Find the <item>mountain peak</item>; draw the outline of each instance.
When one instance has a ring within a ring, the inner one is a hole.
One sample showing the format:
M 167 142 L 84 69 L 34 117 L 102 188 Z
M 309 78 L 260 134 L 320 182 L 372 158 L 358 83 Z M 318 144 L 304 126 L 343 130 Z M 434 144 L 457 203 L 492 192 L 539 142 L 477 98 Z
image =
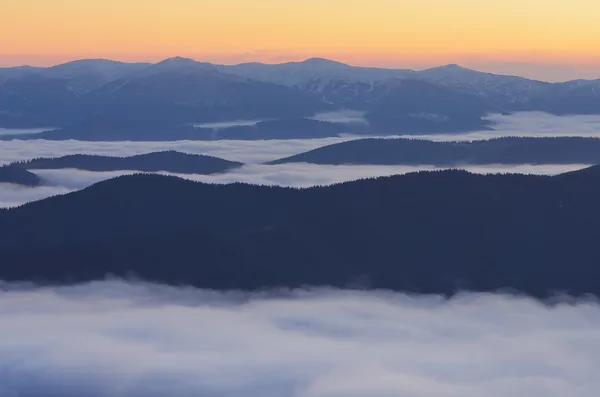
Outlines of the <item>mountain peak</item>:
M 448 64 L 446 65 L 445 65 L 428 69 L 429 70 L 446 71 L 450 72 L 455 71 L 453 72 L 464 71 L 471 71 L 473 70 L 464 67 L 457 64 Z
M 444 65 L 441 67 L 448 69 L 465 69 L 465 68 L 457 64 L 446 64 L 448 65 Z
M 155 64 L 151 67 L 151 72 L 178 71 L 182 72 L 203 70 L 208 71 L 217 71 L 217 68 L 213 65 L 209 63 L 201 63 L 189 58 L 177 57 L 172 57 L 159 62 Z
M 73 66 L 77 65 L 88 66 L 107 65 L 124 64 L 124 62 L 116 61 L 107 59 L 99 58 L 87 58 L 81 59 L 71 61 L 50 67 L 50 68 L 65 67 L 70 65 Z
M 310 58 L 298 63 L 300 64 L 317 67 L 347 67 L 349 66 L 345 64 L 340 62 L 327 59 L 323 58 L 313 57 L 315 58 Z
M 178 57 L 174 57 L 168 58 L 157 63 L 154 65 L 194 65 L 198 64 L 198 62 L 190 58 L 186 58 L 177 56 Z

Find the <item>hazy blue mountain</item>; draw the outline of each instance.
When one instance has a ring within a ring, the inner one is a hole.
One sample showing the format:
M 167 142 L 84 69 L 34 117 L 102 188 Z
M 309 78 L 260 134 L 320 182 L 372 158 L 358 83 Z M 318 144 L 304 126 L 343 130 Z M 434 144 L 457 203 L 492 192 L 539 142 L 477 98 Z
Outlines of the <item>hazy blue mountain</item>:
M 243 76 L 256 80 L 270 82 L 298 88 L 305 88 L 307 83 L 312 80 L 320 78 L 322 79 L 347 78 L 353 80 L 371 80 L 375 81 L 393 78 L 402 78 L 409 77 L 415 73 L 411 70 L 355 67 L 340 62 L 319 58 L 313 58 L 300 62 L 292 62 L 277 64 L 250 63 L 227 66 L 221 65 L 217 67 L 226 72 Z
M 148 68 L 151 65 L 147 63 L 126 63 L 100 59 L 87 59 L 85 60 L 78 60 L 44 69 L 40 74 L 45 77 L 50 78 L 69 79 L 69 87 L 77 94 L 81 96 L 110 82 L 131 76 Z
M 213 65 L 199 63 L 186 59 L 175 58 L 164 61 L 154 65 L 130 79 L 115 81 L 91 93 L 88 98 L 92 106 L 95 104 L 102 105 L 105 113 L 124 114 L 133 119 L 155 119 L 175 125 L 196 122 L 312 115 L 317 112 L 329 109 L 328 105 L 301 91 L 274 84 L 258 82 L 220 72 Z
M 106 83 L 143 70 L 152 65 L 148 63 L 128 63 L 102 59 L 83 59 L 48 67 L 34 67 L 28 66 L 5 68 L 0 68 L 0 83 L 8 79 L 34 75 L 47 78 L 70 79 L 76 82 L 88 78 L 91 80 L 98 80 L 100 84 L 92 88 L 96 88 Z
M 147 172 L 154 172 L 163 171 L 184 174 L 211 174 L 224 172 L 242 166 L 242 163 L 229 161 L 212 156 L 189 154 L 173 151 L 162 151 L 126 157 L 118 157 L 80 154 L 63 156 L 58 158 L 39 158 L 12 164 L 12 168 L 19 168 L 27 170 L 48 169 L 62 169 L 69 168 L 93 171 L 110 171 L 129 170 Z
M 65 125 L 84 116 L 80 104 L 80 96 L 70 88 L 68 79 L 52 78 L 45 77 L 37 73 L 30 74 L 28 73 L 17 78 L 10 78 L 0 85 L 0 123 L 3 127 L 14 128 L 44 127 Z
M 152 65 L 129 65 L 125 74 L 122 64 L 105 61 L 81 61 L 6 81 L 0 87 L 0 124 L 10 127 L 48 125 L 74 130 L 78 134 L 95 134 L 93 130 L 126 129 L 133 124 L 141 134 L 145 130 L 168 130 L 196 122 L 230 120 L 240 118 L 273 118 L 310 116 L 320 112 L 330 110 L 331 106 L 305 92 L 275 84 L 259 82 L 221 72 L 212 65 L 181 58 L 174 58 Z M 83 92 L 83 85 L 89 86 L 95 84 L 100 87 Z M 87 70 L 86 80 L 81 82 L 81 70 Z
M 599 113 L 597 96 L 600 91 L 600 81 L 584 81 L 580 80 L 564 83 L 550 83 L 512 76 L 476 71 L 453 64 L 418 71 L 412 70 L 356 67 L 337 62 L 320 59 L 311 59 L 304 62 L 298 62 L 270 65 L 257 63 L 220 67 L 230 72 L 263 81 L 269 81 L 300 88 L 334 104 L 351 105 L 358 100 L 369 101 L 368 94 L 372 92 L 375 97 L 380 86 L 393 85 L 397 79 L 419 80 L 483 99 L 487 104 L 490 111 L 504 111 L 537 110 L 560 114 L 572 113 L 577 114 Z
M 9 165 L 0 166 L 0 183 L 8 183 L 32 187 L 39 186 L 42 182 L 41 178 L 35 174 L 23 168 L 17 166 Z
M 461 171 L 426 172 L 306 189 L 296 189 L 239 184 L 213 185 L 154 175 L 139 175 L 116 178 L 68 195 L 55 197 L 0 212 L 0 280 L 80 281 L 102 278 L 107 274 L 125 276 L 133 273 L 150 280 L 218 289 L 255 289 L 312 285 L 348 286 L 360 280 L 362 287 L 433 293 L 451 293 L 460 289 L 491 291 L 507 287 L 542 297 L 560 291 L 576 294 L 600 294 L 598 285 L 600 253 L 596 246 L 600 236 L 600 171 L 596 168 L 554 177 L 523 175 L 476 175 Z
M 409 165 L 424 164 L 440 166 L 450 166 L 471 164 L 600 164 L 600 139 L 594 138 L 567 137 L 547 138 L 532 138 L 511 137 L 469 142 L 437 142 L 408 139 L 362 139 L 334 144 L 271 162 L 273 164 L 300 162 L 319 164 L 354 164 Z
M 107 80 L 115 80 L 133 72 L 138 72 L 147 68 L 153 64 L 140 62 L 131 63 L 116 61 L 105 59 L 84 59 L 76 60 L 43 69 L 43 74 L 49 76 L 67 78 L 75 77 L 84 74 L 95 72 L 103 74 Z
M 358 67 L 321 59 L 310 59 L 303 62 L 287 63 L 276 65 L 271 65 L 256 63 L 223 67 L 223 69 L 233 73 L 263 81 L 269 81 L 296 87 L 315 93 L 334 103 L 345 103 L 354 91 L 368 92 L 369 88 L 379 84 L 384 84 L 391 80 L 402 79 L 416 79 L 458 90 L 462 92 L 488 99 L 499 106 L 528 102 L 532 97 L 551 84 L 515 76 L 508 76 L 476 71 L 456 65 L 447 65 L 419 71 L 406 69 L 393 69 Z
M 483 119 L 492 105 L 473 95 L 422 81 L 406 79 L 408 80 L 398 80 L 381 85 L 370 91 L 366 97 L 359 98 L 361 105 L 352 106 L 356 109 L 362 108 L 367 110 L 366 117 L 374 131 L 385 133 L 405 133 L 445 132 L 486 129 L 489 123 Z
M 81 120 L 99 109 L 89 109 L 86 105 L 86 95 L 110 82 L 138 72 L 148 67 L 148 64 L 133 64 L 102 60 L 82 60 L 47 68 L 36 68 L 28 67 L 0 69 L 0 125 L 7 127 L 46 127 L 50 126 L 59 127 Z
M 16 79 L 31 75 L 44 70 L 44 68 L 28 66 L 18 66 L 16 67 L 0 68 L 0 85 L 6 81 L 10 79 Z
M 600 81 L 576 81 L 553 84 L 516 77 L 479 72 L 453 64 L 421 71 L 357 67 L 319 58 L 275 65 L 255 63 L 230 66 L 214 65 L 183 58 L 173 58 L 154 64 L 131 64 L 102 60 L 81 60 L 49 68 L 34 68 L 28 67 L 0 69 L 0 128 L 57 127 L 52 139 L 78 138 L 91 140 L 118 139 L 126 135 L 132 139 L 169 139 L 169 134 L 193 135 L 190 124 L 241 119 L 266 120 L 285 120 L 291 131 L 304 131 L 305 119 L 316 113 L 338 109 L 349 109 L 363 111 L 371 124 L 371 130 L 362 132 L 375 134 L 404 133 L 450 132 L 487 128 L 488 124 L 481 118 L 485 113 L 537 110 L 560 114 L 600 114 Z M 298 119 L 298 125 L 289 124 L 292 119 Z M 256 136 L 272 135 L 265 131 Z M 314 136 L 325 136 L 319 132 L 314 132 Z
M 560 115 L 573 114 L 600 114 L 600 80 L 579 80 L 577 81 L 562 83 L 558 83 L 546 88 L 542 94 L 536 96 L 527 104 L 527 108 L 533 110 L 542 110 L 551 113 Z
M 513 76 L 501 75 L 476 71 L 456 65 L 447 65 L 419 71 L 400 69 L 387 69 L 356 67 L 337 62 L 319 59 L 313 59 L 302 62 L 269 65 L 257 63 L 223 67 L 230 72 L 263 81 L 270 81 L 300 88 L 330 103 L 363 110 L 368 108 L 369 104 L 378 100 L 382 91 L 391 90 L 398 84 L 398 80 L 418 80 L 479 99 L 488 112 L 497 112 L 535 110 L 558 114 L 600 114 L 600 80 L 592 81 L 579 80 L 565 83 L 550 83 Z M 425 113 L 435 113 L 430 109 L 425 109 Z
M 504 110 L 517 109 L 524 104 L 529 102 L 534 97 L 541 94 L 553 84 L 528 79 L 516 76 L 500 75 L 476 71 L 456 65 L 448 65 L 419 71 L 418 78 L 444 87 L 450 88 L 482 98 L 489 102 L 492 109 Z

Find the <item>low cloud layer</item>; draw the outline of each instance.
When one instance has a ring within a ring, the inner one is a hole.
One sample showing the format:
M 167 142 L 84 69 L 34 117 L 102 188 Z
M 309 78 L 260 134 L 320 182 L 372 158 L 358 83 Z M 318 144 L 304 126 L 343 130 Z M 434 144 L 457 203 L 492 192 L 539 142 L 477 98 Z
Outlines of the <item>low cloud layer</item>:
M 344 291 L 323 289 L 251 295 L 117 281 L 106 281 L 69 287 L 43 288 L 4 284 L 0 289 L 0 396 L 94 396 L 151 397 L 155 396 L 286 397 L 589 397 L 600 393 L 600 306 L 594 301 L 566 301 L 551 307 L 530 299 L 505 295 L 463 294 L 448 301 L 436 296 L 408 296 L 401 293 Z
M 177 174 L 162 172 L 166 175 L 173 175 L 187 179 L 210 183 L 228 183 L 241 182 L 262 185 L 271 185 L 297 187 L 307 187 L 332 184 L 366 178 L 402 174 L 424 170 L 434 170 L 443 169 L 427 165 L 417 166 L 336 165 L 320 165 L 301 163 L 291 163 L 278 165 L 250 164 L 223 174 L 209 175 L 191 175 Z M 72 169 L 63 169 L 59 170 L 32 170 L 44 179 L 45 186 L 32 188 L 0 183 L 0 207 L 12 207 L 40 199 L 81 189 L 101 181 L 123 175 L 137 173 L 136 171 L 95 172 Z M 472 172 L 479 173 L 520 173 L 552 175 L 584 168 L 588 165 L 582 164 L 572 164 L 568 165 L 491 165 L 462 167 Z

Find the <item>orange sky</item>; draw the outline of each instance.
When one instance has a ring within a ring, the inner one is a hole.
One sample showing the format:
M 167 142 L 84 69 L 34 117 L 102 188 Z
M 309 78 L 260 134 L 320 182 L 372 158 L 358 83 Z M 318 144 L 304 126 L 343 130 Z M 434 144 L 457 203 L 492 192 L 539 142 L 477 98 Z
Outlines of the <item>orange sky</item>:
M 30 64 L 47 65 L 77 58 L 98 57 L 128 60 L 156 60 L 174 55 L 189 56 L 199 59 L 227 63 L 250 61 L 274 62 L 320 56 L 363 65 L 410 67 L 423 67 L 451 62 L 501 70 L 529 68 L 531 64 L 545 64 L 551 73 L 574 73 L 600 75 L 600 0 L 252 0 L 0 0 L 0 65 Z

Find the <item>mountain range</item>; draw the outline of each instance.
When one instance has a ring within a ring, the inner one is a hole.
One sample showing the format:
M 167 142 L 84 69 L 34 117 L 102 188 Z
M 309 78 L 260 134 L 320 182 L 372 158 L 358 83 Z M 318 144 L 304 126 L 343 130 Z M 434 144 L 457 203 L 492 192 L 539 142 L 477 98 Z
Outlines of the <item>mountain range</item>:
M 512 76 L 489 74 L 451 65 L 419 71 L 409 70 L 356 67 L 324 59 L 317 59 L 274 65 L 255 63 L 228 66 L 203 63 L 183 58 L 171 58 L 156 64 L 124 63 L 102 60 L 81 60 L 49 68 L 20 67 L 0 69 L 0 127 L 12 128 L 54 127 L 59 130 L 43 137 L 47 139 L 95 139 L 106 134 L 110 140 L 123 133 L 143 137 L 147 135 L 168 138 L 174 132 L 193 136 L 193 123 L 240 120 L 303 120 L 323 112 L 350 109 L 364 112 L 371 128 L 360 133 L 400 133 L 447 132 L 489 128 L 491 124 L 482 118 L 489 113 L 537 110 L 558 114 L 600 114 L 600 80 L 549 83 Z M 328 127 L 335 137 L 335 127 Z
M 462 171 L 425 172 L 304 189 L 298 189 L 240 184 L 212 185 L 159 175 L 132 175 L 104 181 L 83 190 L 0 211 L 0 279 L 11 281 L 72 282 L 99 279 L 109 274 L 126 277 L 132 275 L 155 281 L 217 289 L 252 289 L 328 285 L 449 294 L 459 290 L 494 291 L 505 287 L 541 297 L 560 291 L 575 294 L 600 293 L 598 284 L 600 253 L 596 246 L 600 235 L 600 169 L 596 166 L 584 170 L 552 177 L 525 175 L 477 175 Z
M 169 129 L 203 122 L 244 119 L 264 119 L 312 115 L 320 111 L 328 111 L 332 107 L 307 93 L 280 85 L 255 81 L 222 72 L 212 65 L 201 63 L 186 59 L 176 58 L 143 67 L 137 64 L 126 64 L 114 63 L 110 79 L 106 78 L 99 83 L 96 62 L 104 66 L 106 61 L 75 63 L 64 66 L 79 71 L 75 74 L 66 73 L 56 76 L 45 69 L 21 72 L 15 77 L 5 78 L 0 87 L 0 125 L 7 127 L 24 127 L 39 126 L 68 127 L 85 133 L 96 130 L 110 129 L 163 131 L 167 134 Z M 86 85 L 87 90 L 78 90 L 75 84 Z M 0 74 L 15 74 L 9 69 Z

